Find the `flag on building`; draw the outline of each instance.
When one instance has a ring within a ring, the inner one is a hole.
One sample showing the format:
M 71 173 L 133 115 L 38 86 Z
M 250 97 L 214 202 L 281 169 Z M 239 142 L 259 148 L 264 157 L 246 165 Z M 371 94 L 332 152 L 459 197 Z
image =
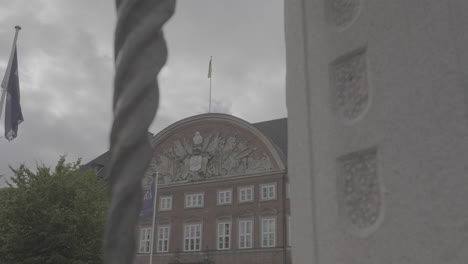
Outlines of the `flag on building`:
M 153 182 L 150 187 L 145 193 L 143 199 L 142 207 L 140 213 L 140 218 L 143 218 L 148 217 L 153 215 L 154 206 L 155 188 L 155 184 L 156 180 L 154 179 L 153 178 Z
M 10 141 L 17 137 L 18 125 L 23 121 L 24 121 L 21 108 L 20 101 L 20 91 L 19 86 L 18 67 L 17 52 L 16 45 L 13 46 L 12 58 L 10 58 L 10 62 L 7 69 L 1 86 L 6 94 L 5 119 L 5 137 Z
M 208 71 L 208 78 L 211 78 L 212 74 L 212 58 L 210 58 L 209 66 Z

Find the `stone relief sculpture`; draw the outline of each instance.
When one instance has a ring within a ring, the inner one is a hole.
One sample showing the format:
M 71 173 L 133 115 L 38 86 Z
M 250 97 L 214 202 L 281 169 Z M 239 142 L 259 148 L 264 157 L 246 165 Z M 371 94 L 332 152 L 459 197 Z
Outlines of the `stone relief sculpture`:
M 165 184 L 175 182 L 186 182 L 202 180 L 216 177 L 249 173 L 267 171 L 272 169 L 272 163 L 269 156 L 266 152 L 260 151 L 258 147 L 247 140 L 238 135 L 230 135 L 222 136 L 219 132 L 203 135 L 197 130 L 189 140 L 185 137 L 174 140 L 167 146 L 156 153 L 151 164 L 151 171 L 159 171 L 159 184 Z
M 369 90 L 367 76 L 366 54 L 365 49 L 360 49 L 340 58 L 331 64 L 330 70 L 332 98 L 333 102 L 332 103 L 333 108 L 338 117 L 344 120 L 354 120 L 360 116 L 364 111 L 369 102 Z
M 359 12 L 360 0 L 324 0 L 325 2 L 326 12 L 328 23 L 338 27 L 342 27 L 346 26 L 352 22 Z
M 338 178 L 338 191 L 340 198 L 341 209 L 346 220 L 350 224 L 356 229 L 363 230 L 373 226 L 377 221 L 381 213 L 382 201 L 381 192 L 382 194 L 377 168 L 377 152 L 375 148 L 355 152 L 338 158 L 339 173 Z

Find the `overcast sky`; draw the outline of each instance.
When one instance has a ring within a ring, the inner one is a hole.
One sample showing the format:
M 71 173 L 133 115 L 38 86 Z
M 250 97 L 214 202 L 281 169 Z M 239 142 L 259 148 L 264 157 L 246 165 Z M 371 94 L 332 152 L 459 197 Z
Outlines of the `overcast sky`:
M 116 18 L 113 0 L 0 0 L 0 79 L 3 75 L 9 58 L 16 23 L 22 26 L 18 40 L 19 76 L 24 122 L 20 125 L 17 138 L 11 142 L 0 138 L 0 175 L 12 175 L 7 164 L 18 167 L 22 162 L 33 169 L 39 162 L 52 167 L 64 153 L 71 162 L 80 156 L 86 163 L 106 151 L 109 145 L 108 139 L 112 118 L 111 108 L 113 69 L 113 35 Z M 208 112 L 209 81 L 207 73 L 209 58 L 213 56 L 212 104 L 213 112 L 227 113 L 252 122 L 256 122 L 286 117 L 285 94 L 285 56 L 282 0 L 179 0 L 175 14 L 164 29 L 169 49 L 168 62 L 159 77 L 161 98 L 157 116 L 150 129 L 153 134 L 182 118 Z M 4 116 L 0 121 L 0 133 L 4 134 Z

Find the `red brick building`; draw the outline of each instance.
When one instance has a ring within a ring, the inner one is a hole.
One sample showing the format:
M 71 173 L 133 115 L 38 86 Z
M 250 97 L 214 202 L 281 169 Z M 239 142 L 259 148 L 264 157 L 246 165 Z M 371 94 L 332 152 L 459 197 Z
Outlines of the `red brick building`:
M 157 173 L 158 175 L 157 204 L 155 231 L 152 230 L 152 217 L 143 218 L 138 228 L 139 242 L 135 260 L 136 264 L 148 264 L 151 244 L 151 235 L 155 236 L 153 250 L 153 264 L 183 263 L 188 264 L 202 263 L 279 264 L 291 264 L 288 233 L 290 220 L 286 163 L 287 139 L 286 119 L 280 119 L 253 124 L 232 116 L 221 114 L 204 114 L 182 120 L 171 125 L 153 137 L 154 153 L 152 163 L 144 179 L 144 188 L 148 189 Z
M 252 124 L 231 116 L 219 114 L 205 114 L 184 119 L 166 128 L 153 138 L 154 152 L 152 165 L 145 179 L 145 185 L 149 186 L 155 173 L 158 172 L 157 212 L 156 217 L 155 232 L 151 232 L 152 222 L 151 217 L 144 219 L 139 228 L 139 243 L 136 264 L 148 263 L 151 234 L 155 236 L 153 252 L 153 263 L 161 264 L 174 263 L 240 263 L 244 264 L 265 263 L 290 263 L 288 243 L 289 201 L 287 197 L 286 150 L 286 119 L 282 119 Z

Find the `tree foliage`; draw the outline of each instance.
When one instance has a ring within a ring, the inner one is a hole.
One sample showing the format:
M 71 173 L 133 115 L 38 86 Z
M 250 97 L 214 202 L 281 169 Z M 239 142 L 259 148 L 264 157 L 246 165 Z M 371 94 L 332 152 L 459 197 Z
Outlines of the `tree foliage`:
M 14 174 L 8 188 L 0 189 L 0 263 L 16 263 L 23 264 L 48 263 L 52 264 L 61 263 L 79 264 L 84 263 L 103 263 L 101 254 L 103 231 L 107 206 L 107 191 L 101 187 L 104 183 L 97 178 L 95 171 L 79 171 L 80 161 L 73 163 L 66 163 L 65 158 L 61 157 L 53 171 L 45 166 L 38 166 L 37 171 L 33 172 L 23 165 L 16 169 L 11 168 Z

